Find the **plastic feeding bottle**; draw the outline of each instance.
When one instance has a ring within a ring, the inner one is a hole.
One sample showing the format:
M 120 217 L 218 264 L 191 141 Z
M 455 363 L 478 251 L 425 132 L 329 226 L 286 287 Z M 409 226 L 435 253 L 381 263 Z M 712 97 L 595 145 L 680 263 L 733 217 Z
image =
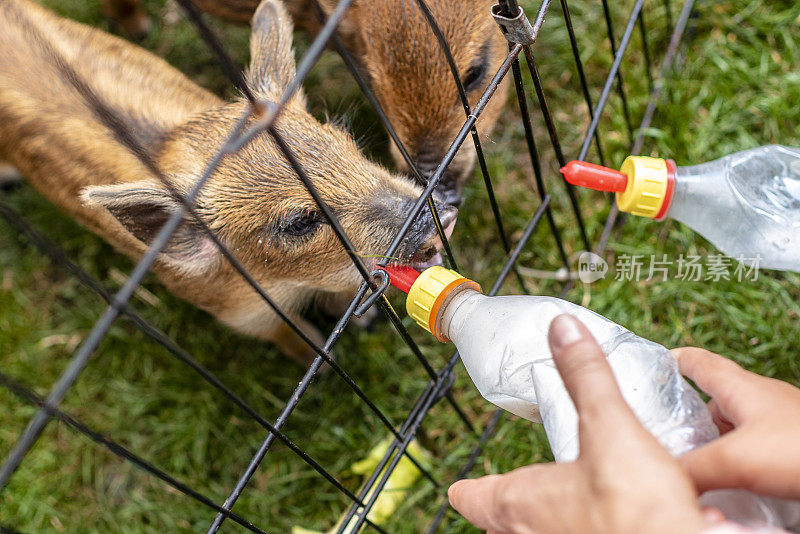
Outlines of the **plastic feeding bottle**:
M 540 296 L 484 296 L 477 283 L 441 266 L 430 267 L 420 274 L 409 267 L 390 266 L 385 268 L 393 285 L 408 293 L 406 311 L 416 322 L 442 342 L 452 341 L 456 346 L 469 375 L 483 397 L 492 403 L 523 418 L 543 423 L 556 462 L 574 461 L 578 455 L 578 416 L 552 359 L 547 336 L 550 323 L 559 314 L 569 313 L 585 324 L 605 352 L 624 398 L 644 426 L 676 457 L 718 437 L 718 431 L 705 404 L 699 395 L 681 376 L 674 356 L 664 347 L 635 335 L 619 325 L 585 308 L 557 298 Z M 715 503 L 729 519 L 743 522 L 786 526 L 772 500 L 741 491 L 711 492 Z
M 618 207 L 622 211 L 659 220 L 668 217 L 684 223 L 706 238 L 725 254 L 744 263 L 772 269 L 800 271 L 800 149 L 769 145 L 732 154 L 714 161 L 689 167 L 676 167 L 672 160 L 638 156 L 627 157 L 619 171 L 580 161 L 571 161 L 561 170 L 569 183 L 602 191 L 615 192 Z

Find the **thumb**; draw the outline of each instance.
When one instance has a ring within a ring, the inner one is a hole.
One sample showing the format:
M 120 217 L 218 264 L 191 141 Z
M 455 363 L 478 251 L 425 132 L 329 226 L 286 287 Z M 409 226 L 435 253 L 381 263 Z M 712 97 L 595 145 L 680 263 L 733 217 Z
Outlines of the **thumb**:
M 500 519 L 501 515 L 493 504 L 497 501 L 497 496 L 505 492 L 503 485 L 504 479 L 502 475 L 490 475 L 477 479 L 463 479 L 452 484 L 448 490 L 448 496 L 451 506 L 475 526 L 485 530 L 500 530 Z
M 553 319 L 549 331 L 549 342 L 555 365 L 574 404 L 583 427 L 597 427 L 589 433 L 595 435 L 605 434 L 600 428 L 617 428 L 628 419 L 630 423 L 636 423 L 635 417 L 622 396 L 611 368 L 602 350 L 590 332 L 580 321 L 568 314 L 563 314 Z

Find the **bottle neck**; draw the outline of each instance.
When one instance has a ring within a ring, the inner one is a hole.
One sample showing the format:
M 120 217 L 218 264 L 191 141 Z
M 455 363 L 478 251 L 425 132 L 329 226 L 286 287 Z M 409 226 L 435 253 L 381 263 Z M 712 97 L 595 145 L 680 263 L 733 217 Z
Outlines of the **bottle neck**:
M 729 197 L 725 181 L 725 164 L 720 159 L 710 162 L 692 166 L 680 167 L 676 168 L 674 192 L 665 216 L 692 226 L 696 218 L 711 206 L 726 204 L 725 208 L 731 210 L 735 208 Z
M 456 342 L 459 331 L 469 313 L 478 302 L 488 297 L 466 285 L 461 288 L 454 290 L 442 306 L 439 317 L 436 323 L 436 330 L 450 341 Z

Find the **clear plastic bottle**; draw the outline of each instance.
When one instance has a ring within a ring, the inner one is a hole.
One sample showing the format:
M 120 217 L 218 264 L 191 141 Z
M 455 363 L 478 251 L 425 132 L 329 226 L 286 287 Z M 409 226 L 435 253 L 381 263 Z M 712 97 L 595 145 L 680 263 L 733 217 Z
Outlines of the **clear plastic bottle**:
M 619 172 L 595 165 L 577 161 L 570 162 L 562 170 L 568 182 L 593 189 L 616 192 L 619 210 L 659 219 L 669 217 L 686 224 L 710 241 L 725 254 L 744 263 L 772 269 L 800 271 L 800 149 L 770 145 L 735 153 L 711 162 L 688 167 L 678 167 L 670 160 L 634 156 L 627 158 Z
M 393 284 L 408 293 L 407 311 L 420 325 L 442 341 L 453 341 L 470 377 L 484 398 L 507 411 L 534 422 L 543 422 L 556 462 L 575 461 L 579 451 L 577 413 L 552 359 L 547 336 L 550 323 L 558 315 L 568 313 L 579 319 L 591 332 L 606 354 L 622 394 L 640 421 L 673 455 L 677 456 L 717 438 L 718 431 L 705 404 L 699 395 L 681 376 L 674 356 L 664 347 L 635 335 L 626 329 L 585 308 L 557 298 L 537 296 L 484 296 L 474 282 L 442 267 L 432 267 L 420 274 L 406 268 L 387 268 Z M 794 526 L 789 521 L 800 521 L 797 503 L 787 504 L 739 490 L 707 493 L 713 505 L 721 508 L 729 519 L 752 525 L 764 524 L 782 527 Z
M 622 327 L 587 309 L 557 298 L 518 296 L 487 297 L 474 290 L 465 290 L 454 296 L 442 311 L 439 327 L 444 335 L 453 341 L 469 374 L 482 396 L 494 404 L 525 419 L 543 423 L 556 461 L 574 461 L 578 455 L 577 414 L 552 360 L 547 337 L 550 321 L 560 314 L 569 313 L 586 325 L 605 352 L 624 397 L 638 418 L 674 456 L 717 438 L 718 432 L 701 397 L 680 375 L 675 358 L 662 346 L 639 337 Z

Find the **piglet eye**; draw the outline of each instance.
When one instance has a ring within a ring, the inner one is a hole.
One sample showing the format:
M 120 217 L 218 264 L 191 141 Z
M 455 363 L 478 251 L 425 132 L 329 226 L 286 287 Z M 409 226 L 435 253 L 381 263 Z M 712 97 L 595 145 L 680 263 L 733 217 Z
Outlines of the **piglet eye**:
M 280 227 L 280 231 L 285 234 L 292 237 L 300 237 L 308 235 L 315 230 L 322 224 L 323 220 L 321 213 L 316 212 L 306 212 L 295 214 L 285 220 Z
M 487 69 L 486 62 L 482 60 L 480 63 L 471 65 L 466 72 L 462 81 L 465 91 L 470 92 L 478 88 L 483 80 Z

